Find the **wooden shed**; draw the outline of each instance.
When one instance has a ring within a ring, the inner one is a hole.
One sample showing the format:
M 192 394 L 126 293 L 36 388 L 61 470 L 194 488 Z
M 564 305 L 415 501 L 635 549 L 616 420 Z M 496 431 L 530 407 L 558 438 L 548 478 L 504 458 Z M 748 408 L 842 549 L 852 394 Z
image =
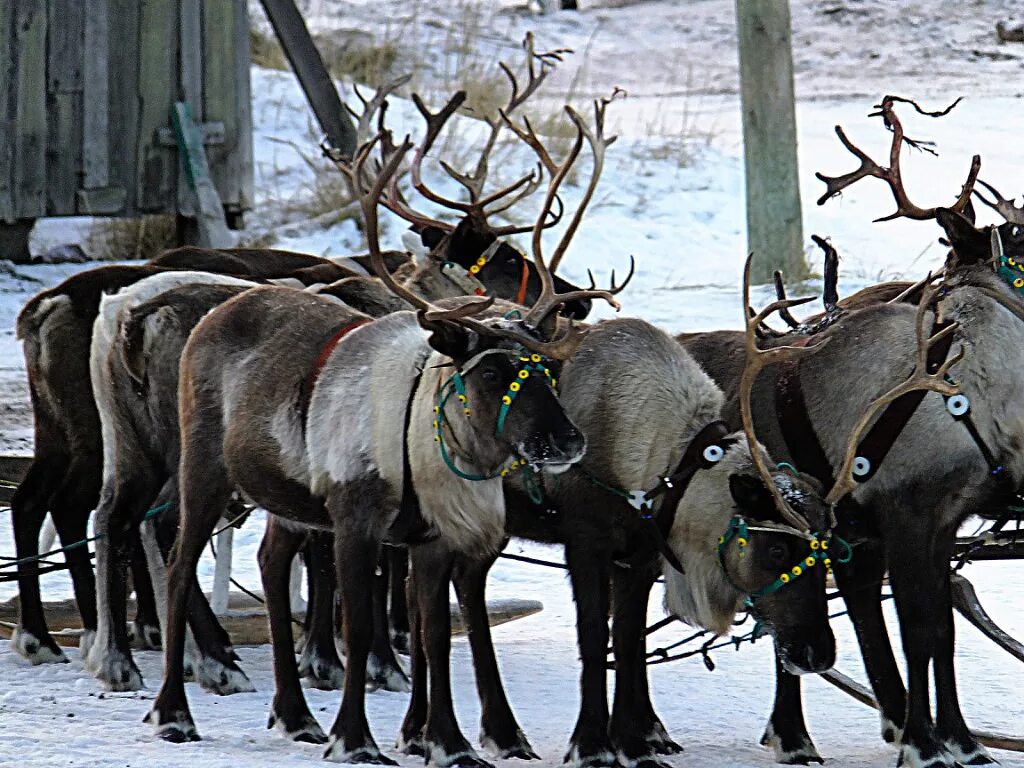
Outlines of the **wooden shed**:
M 180 164 L 170 116 L 174 102 L 184 99 L 202 128 L 211 174 L 231 227 L 240 224 L 241 214 L 251 206 L 253 185 L 252 134 L 249 69 L 249 27 L 245 0 L 0 0 L 0 229 L 6 231 L 8 241 L 38 217 L 76 215 L 135 216 L 146 213 L 193 215 L 191 197 Z

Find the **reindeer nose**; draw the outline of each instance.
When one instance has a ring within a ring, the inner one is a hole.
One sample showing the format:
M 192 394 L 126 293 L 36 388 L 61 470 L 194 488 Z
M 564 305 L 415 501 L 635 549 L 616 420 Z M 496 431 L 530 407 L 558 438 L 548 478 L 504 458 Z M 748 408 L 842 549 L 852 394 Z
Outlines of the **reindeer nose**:
M 586 441 L 585 437 L 579 429 L 575 427 L 568 428 L 560 437 L 552 436 L 552 443 L 564 457 L 567 462 L 576 461 L 583 457 L 586 447 Z

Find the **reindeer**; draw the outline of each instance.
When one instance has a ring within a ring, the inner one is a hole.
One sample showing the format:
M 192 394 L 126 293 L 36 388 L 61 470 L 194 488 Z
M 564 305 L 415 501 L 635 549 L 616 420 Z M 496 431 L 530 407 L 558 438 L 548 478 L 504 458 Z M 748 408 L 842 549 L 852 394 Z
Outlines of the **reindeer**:
M 953 208 L 922 209 L 911 202 L 903 189 L 898 160 L 905 134 L 893 108 L 898 99 L 885 97 L 880 112 L 893 134 L 889 168 L 881 168 L 837 131 L 844 144 L 862 160 L 859 171 L 834 179 L 823 177 L 829 188 L 821 202 L 862 177 L 875 176 L 887 181 L 897 202 L 897 214 L 921 220 L 937 219 L 952 246 L 938 291 L 927 289 L 917 303 L 874 304 L 845 316 L 821 335 L 832 341 L 820 354 L 759 384 L 754 407 L 770 448 L 818 477 L 833 472 L 844 446 L 857 458 L 859 483 L 837 513 L 841 535 L 857 544 L 852 565 L 836 569 L 837 580 L 855 626 L 869 678 L 882 710 L 883 737 L 900 743 L 901 762 L 914 768 L 994 763 L 965 725 L 955 688 L 949 559 L 957 526 L 968 516 L 1009 495 L 1022 480 L 1020 415 L 1010 382 L 996 372 L 1018 368 L 1022 312 L 1011 265 L 1024 251 L 1021 210 L 997 194 L 994 206 L 1008 221 L 997 227 L 978 228 L 965 216 L 981 161 L 975 156 L 967 183 Z M 765 737 L 783 762 L 802 763 L 821 760 L 803 725 L 798 681 L 780 671 L 775 708 Z M 908 688 L 904 689 L 878 603 L 882 574 L 887 567 L 896 603 L 908 673 Z M 914 376 L 942 396 L 899 398 L 899 388 L 885 390 L 906 371 L 907 350 L 916 334 L 920 342 Z M 867 402 L 878 427 L 861 418 L 854 433 L 872 430 L 846 442 L 840 437 Z M 929 666 L 933 667 L 938 707 L 933 724 L 928 691 Z M 953 340 L 971 353 L 969 358 L 947 357 Z M 924 343 L 929 327 L 945 340 Z M 938 376 L 947 371 L 962 392 Z M 993 260 L 1009 279 L 993 273 Z M 862 388 L 846 386 L 852 380 L 866 383 Z M 805 424 L 797 438 L 792 423 Z
M 521 349 L 557 355 L 571 337 L 548 342 L 531 330 L 554 316 L 556 305 L 572 299 L 601 297 L 615 302 L 605 291 L 581 291 L 557 296 L 542 260 L 536 266 L 543 279 L 542 295 L 524 320 L 474 321 L 492 298 L 442 310 L 403 288 L 385 269 L 377 241 L 376 201 L 412 144 L 405 142 L 391 157 L 361 202 L 375 270 L 391 289 L 419 308 L 418 314 L 400 312 L 376 321 L 321 297 L 284 289 L 257 288 L 217 308 L 196 327 L 182 355 L 180 396 L 182 451 L 180 471 L 182 524 L 169 575 L 169 608 L 165 679 L 149 718 L 161 736 L 173 741 L 197 739 L 182 687 L 183 619 L 198 554 L 233 485 L 273 513 L 303 524 L 333 529 L 348 655 L 343 701 L 326 756 L 343 762 L 392 762 L 379 752 L 367 725 L 362 701 L 370 631 L 370 595 L 363 587 L 372 576 L 381 543 L 399 518 L 406 470 L 417 489 L 420 522 L 430 536 L 413 550 L 432 553 L 499 546 L 503 537 L 500 470 L 514 460 L 538 466 L 567 466 L 583 455 L 584 439 L 562 412 L 544 375 L 516 377 Z M 423 634 L 433 682 L 431 749 L 437 762 L 473 757 L 452 716 L 447 674 L 447 605 L 436 605 L 441 591 L 419 579 L 416 608 L 430 620 Z M 287 619 L 278 608 L 287 605 L 287 572 L 264 558 L 261 563 L 271 620 L 278 688 L 271 717 L 283 728 L 322 742 L 325 738 L 302 699 L 295 670 Z M 295 382 L 303 382 L 318 368 L 305 422 L 298 413 Z M 464 473 L 495 473 L 490 480 L 475 483 L 445 472 L 444 456 Z M 352 177 L 360 180 L 374 142 L 360 150 Z M 499 399 L 513 381 L 517 392 L 515 407 L 503 408 Z M 443 436 L 459 446 L 454 456 L 439 451 L 435 439 Z M 410 424 L 438 423 L 434 431 L 405 428 L 406 410 Z M 470 413 L 454 418 L 455 403 Z M 503 423 L 494 435 L 500 410 Z

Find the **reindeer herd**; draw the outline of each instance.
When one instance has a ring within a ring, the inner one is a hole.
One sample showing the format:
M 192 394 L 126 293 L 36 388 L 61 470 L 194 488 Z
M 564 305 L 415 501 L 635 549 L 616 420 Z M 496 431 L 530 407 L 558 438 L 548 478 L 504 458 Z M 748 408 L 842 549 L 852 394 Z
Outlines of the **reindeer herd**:
M 465 188 L 470 202 L 444 197 L 424 181 L 423 161 L 465 96 L 458 93 L 436 114 L 414 99 L 427 127 L 422 141 L 395 141 L 385 124 L 387 86 L 365 104 L 355 158 L 336 158 L 360 201 L 369 254 L 338 262 L 280 250 L 178 248 L 139 266 L 109 266 L 83 272 L 31 299 L 18 318 L 35 416 L 36 455 L 11 504 L 18 558 L 36 555 L 41 524 L 50 513 L 64 546 L 83 540 L 94 509 L 96 572 L 84 546 L 66 552 L 84 628 L 80 650 L 87 669 L 110 690 L 136 690 L 144 684 L 130 647 L 165 649 L 164 679 L 146 721 L 168 742 L 199 740 L 184 689 L 186 678 L 221 696 L 253 689 L 196 579 L 197 560 L 218 523 L 247 503 L 270 512 L 258 558 L 273 646 L 275 688 L 268 724 L 292 740 L 325 744 L 327 760 L 395 765 L 377 745 L 364 709 L 368 684 L 412 692 L 396 749 L 438 766 L 487 767 L 454 718 L 449 671 L 449 584 L 454 584 L 467 627 L 481 706 L 480 744 L 497 758 L 537 758 L 504 693 L 484 602 L 487 572 L 511 536 L 563 545 L 577 611 L 581 704 L 564 762 L 577 766 L 658 766 L 680 749 L 654 711 L 645 668 L 645 619 L 652 585 L 664 575 L 666 611 L 688 623 L 726 635 L 738 611 L 750 611 L 775 638 L 778 693 L 763 741 L 783 764 L 822 762 L 804 724 L 799 675 L 827 670 L 836 658 L 824 588 L 831 573 L 849 609 L 882 717 L 882 733 L 911 768 L 995 763 L 965 725 L 956 690 L 949 564 L 956 529 L 966 517 L 999 508 L 1024 481 L 1024 408 L 1006 371 L 1024 369 L 1024 212 L 989 188 L 1006 223 L 978 228 L 971 205 L 980 159 L 953 205 L 921 210 L 904 192 L 898 160 L 908 143 L 891 96 L 879 108 L 893 139 L 888 168 L 876 163 L 836 130 L 861 167 L 827 182 L 825 199 L 867 176 L 889 183 L 901 216 L 939 222 L 951 247 L 944 270 L 915 284 L 886 284 L 826 305 L 826 314 L 797 324 L 785 296 L 749 316 L 744 330 L 671 336 L 639 318 L 582 323 L 595 300 L 617 306 L 624 284 L 582 288 L 555 276 L 602 175 L 607 100 L 597 100 L 591 120 L 566 108 L 574 139 L 560 161 L 518 110 L 544 80 L 560 53 L 536 53 L 528 40 L 526 86 L 505 66 L 512 90 L 473 173 L 444 169 Z M 34 664 L 67 660 L 45 626 L 36 564 L 20 567 L 21 618 L 11 645 Z M 506 128 L 535 153 L 539 169 L 496 191 L 485 192 L 490 150 Z M 554 251 L 545 255 L 544 233 L 566 217 L 559 192 L 586 148 L 592 173 Z M 309 571 L 309 605 L 303 642 L 295 649 L 289 598 L 290 562 L 302 551 Z M 305 704 L 301 680 L 343 691 L 337 718 L 326 734 Z M 380 206 L 408 221 L 414 254 L 381 250 L 378 222 Z M 879 606 L 886 573 L 895 598 L 907 671 L 904 686 Z M 492 219 L 540 188 L 541 212 L 529 226 L 497 226 Z M 459 215 L 455 226 L 415 211 L 398 187 L 406 167 L 416 194 Z M 615 694 L 610 709 L 605 679 L 608 643 L 614 651 Z M 530 259 L 504 238 L 529 233 Z M 776 311 L 794 327 L 776 332 L 766 322 Z M 126 604 L 131 583 L 138 613 L 129 629 Z M 751 306 L 748 258 L 741 307 Z M 408 677 L 395 650 L 409 655 Z

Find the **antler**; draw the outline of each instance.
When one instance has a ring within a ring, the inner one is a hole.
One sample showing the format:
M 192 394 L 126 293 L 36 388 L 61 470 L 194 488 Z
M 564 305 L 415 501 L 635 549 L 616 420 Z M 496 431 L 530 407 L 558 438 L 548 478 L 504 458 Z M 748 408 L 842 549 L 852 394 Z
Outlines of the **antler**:
M 994 197 L 994 201 L 990 201 L 975 189 L 973 194 L 978 197 L 984 204 L 995 210 L 1009 223 L 1020 225 L 1024 225 L 1024 205 L 1017 207 L 1014 203 L 1015 198 L 1005 198 L 991 185 L 980 179 L 977 181 L 984 186 Z
M 947 380 L 948 371 L 965 357 L 962 345 L 956 355 L 949 357 L 933 372 L 928 371 L 928 353 L 933 346 L 956 331 L 959 324 L 954 322 L 929 337 L 925 327 L 927 313 L 937 294 L 935 286 L 927 286 L 917 307 L 915 322 L 917 345 L 917 355 L 914 369 L 909 378 L 870 403 L 856 423 L 847 443 L 845 458 L 837 474 L 835 483 L 825 499 L 828 504 L 834 505 L 856 487 L 853 470 L 860 438 L 886 406 L 907 393 L 918 390 L 934 391 L 948 397 L 960 392 L 960 386 Z
M 481 313 L 493 304 L 495 297 L 470 298 L 451 309 L 439 308 L 395 280 L 387 268 L 380 247 L 377 208 L 384 190 L 396 173 L 400 164 L 413 145 L 407 136 L 401 145 L 391 152 L 370 188 L 364 191 L 365 165 L 376 144 L 385 138 L 382 132 L 358 149 L 352 163 L 343 166 L 360 193 L 360 199 L 372 268 L 390 290 L 419 310 L 429 320 L 458 322 L 464 325 L 470 323 L 469 316 Z
M 876 219 L 876 223 L 902 217 L 918 220 L 934 219 L 939 206 L 926 209 L 920 208 L 909 200 L 903 185 L 900 167 L 900 154 L 903 144 L 934 153 L 925 142 L 917 141 L 906 137 L 901 123 L 894 111 L 894 102 L 910 103 L 922 114 L 933 116 L 945 115 L 959 100 L 942 112 L 926 113 L 914 101 L 886 95 L 877 107 L 878 111 L 869 116 L 882 116 L 885 125 L 893 134 L 888 168 L 882 167 L 849 140 L 841 127 L 836 125 L 835 130 L 842 144 L 861 161 L 859 168 L 852 172 L 835 177 L 829 177 L 819 172 L 814 175 L 826 184 L 826 191 L 817 201 L 817 205 L 822 205 L 847 187 L 865 177 L 875 177 L 888 182 L 898 209 L 892 214 Z M 980 168 L 980 156 L 974 155 L 967 180 L 957 200 L 950 208 L 962 214 L 968 206 Z
M 741 418 L 753 463 L 773 497 L 782 517 L 790 524 L 802 531 L 810 531 L 810 526 L 807 520 L 794 510 L 779 490 L 772 477 L 755 434 L 751 404 L 752 390 L 758 374 L 765 367 L 786 360 L 798 359 L 814 353 L 828 342 L 824 341 L 805 347 L 782 346 L 764 350 L 757 346 L 757 330 L 768 317 L 775 312 L 812 301 L 813 297 L 796 299 L 778 299 L 750 317 L 745 317 L 745 335 L 746 363 L 740 381 L 739 390 Z M 746 258 L 743 281 L 743 303 L 745 315 L 750 306 L 750 276 L 753 253 Z
M 630 268 L 626 278 L 621 285 L 616 285 L 616 274 L 613 268 L 610 277 L 610 286 L 606 291 L 612 295 L 617 295 L 625 289 L 631 281 L 635 272 L 635 259 L 633 255 L 630 255 Z M 591 283 L 590 290 L 597 289 L 595 278 L 591 270 L 588 268 L 587 273 Z

